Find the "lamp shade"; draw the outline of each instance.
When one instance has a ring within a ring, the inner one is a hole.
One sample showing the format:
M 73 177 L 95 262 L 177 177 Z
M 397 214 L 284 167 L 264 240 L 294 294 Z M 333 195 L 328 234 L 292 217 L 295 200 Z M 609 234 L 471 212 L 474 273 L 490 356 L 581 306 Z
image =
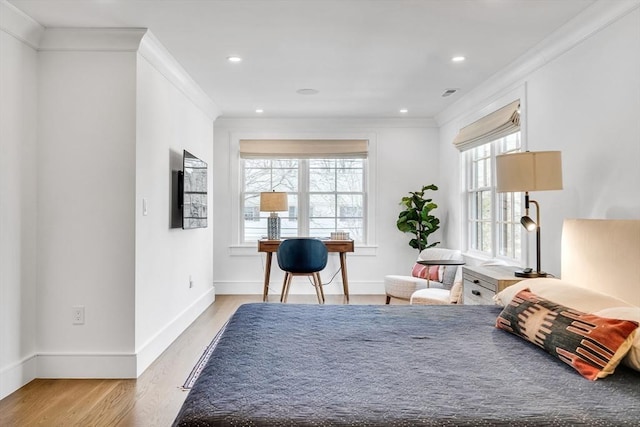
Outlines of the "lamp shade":
M 496 170 L 497 192 L 519 192 L 530 191 L 559 190 L 563 188 L 562 177 L 561 151 L 550 151 L 528 152 L 515 153 L 500 155 L 496 156 Z
M 261 192 L 260 195 L 260 211 L 267 212 L 272 212 L 287 211 L 288 207 L 287 192 Z

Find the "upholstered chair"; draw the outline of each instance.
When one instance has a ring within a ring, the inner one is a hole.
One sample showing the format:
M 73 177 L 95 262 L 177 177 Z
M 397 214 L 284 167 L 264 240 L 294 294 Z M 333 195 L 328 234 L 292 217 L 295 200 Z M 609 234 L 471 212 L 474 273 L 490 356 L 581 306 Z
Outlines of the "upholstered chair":
M 278 265 L 285 273 L 281 298 L 281 302 L 286 302 L 288 295 L 291 282 L 293 276 L 311 276 L 315 288 L 319 303 L 323 304 L 325 301 L 324 293 L 321 282 L 320 273 L 326 266 L 328 258 L 328 250 L 322 241 L 314 238 L 296 238 L 284 240 L 279 246 L 277 252 Z
M 406 300 L 413 304 L 455 304 L 461 302 L 462 288 L 462 266 L 425 266 L 417 263 L 418 260 L 455 260 L 462 261 L 462 256 L 459 250 L 440 248 L 430 248 L 421 251 L 416 262 L 408 275 L 389 275 L 385 276 L 386 303 L 389 304 L 392 297 L 397 299 Z

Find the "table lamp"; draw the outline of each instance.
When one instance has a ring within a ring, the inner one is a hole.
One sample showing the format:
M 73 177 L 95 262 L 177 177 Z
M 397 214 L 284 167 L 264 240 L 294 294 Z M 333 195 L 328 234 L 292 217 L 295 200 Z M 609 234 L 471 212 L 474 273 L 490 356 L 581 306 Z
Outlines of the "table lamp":
M 264 192 L 260 193 L 260 212 L 270 212 L 270 215 L 267 219 L 267 238 L 270 240 L 276 240 L 280 239 L 280 219 L 277 212 L 286 211 L 288 210 L 288 206 L 287 193 L 283 192 L 277 192 L 274 191 L 270 192 Z
M 525 215 L 521 219 L 521 223 L 527 231 L 536 231 L 536 272 L 529 268 L 522 271 L 516 271 L 514 276 L 527 278 L 544 277 L 548 275 L 541 270 L 540 229 L 540 211 L 538 202 L 529 198 L 529 191 L 559 190 L 563 188 L 562 177 L 561 151 L 548 151 L 534 152 L 526 151 L 526 152 L 506 154 L 496 156 L 496 170 L 497 192 L 525 192 Z M 536 208 L 536 222 L 529 215 L 530 204 L 534 204 Z

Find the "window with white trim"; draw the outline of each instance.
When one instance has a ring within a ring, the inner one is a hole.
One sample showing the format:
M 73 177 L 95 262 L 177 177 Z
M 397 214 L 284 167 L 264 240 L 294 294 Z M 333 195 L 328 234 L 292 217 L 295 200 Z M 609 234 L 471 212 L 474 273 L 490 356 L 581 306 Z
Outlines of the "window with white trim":
M 522 249 L 523 232 L 519 222 L 522 215 L 522 193 L 496 193 L 495 164 L 495 159 L 497 155 L 521 151 L 521 133 L 519 131 L 467 150 L 463 153 L 466 173 L 467 237 L 467 251 L 478 253 L 486 257 L 498 258 L 519 261 L 523 258 Z
M 259 207 L 260 192 L 276 190 L 288 193 L 289 211 L 281 213 L 281 236 L 286 237 L 298 236 L 329 237 L 332 231 L 348 231 L 351 238 L 360 243 L 366 243 L 366 187 L 367 165 L 366 158 L 274 158 L 270 157 L 260 158 L 254 155 L 249 158 L 241 158 L 242 189 L 240 198 L 242 215 L 241 228 L 242 243 L 255 241 L 266 235 L 268 212 L 260 212 Z

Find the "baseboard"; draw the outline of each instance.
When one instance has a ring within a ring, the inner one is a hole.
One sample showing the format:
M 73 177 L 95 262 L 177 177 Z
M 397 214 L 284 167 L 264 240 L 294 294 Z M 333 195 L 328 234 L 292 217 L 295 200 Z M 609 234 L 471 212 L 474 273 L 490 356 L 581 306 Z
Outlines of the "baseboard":
M 211 288 L 170 322 L 134 354 L 121 353 L 107 354 L 43 353 L 31 356 L 16 364 L 0 372 L 0 398 L 4 397 L 36 378 L 137 378 L 152 364 L 199 315 L 215 301 L 215 288 Z
M 72 378 L 76 379 L 87 378 L 136 378 L 136 355 L 123 353 L 119 354 L 92 354 L 46 353 L 37 355 L 37 378 Z
M 215 301 L 216 288 L 212 287 L 192 304 L 184 310 L 163 328 L 158 333 L 137 349 L 136 353 L 137 359 L 137 366 L 136 370 L 137 376 L 141 375 L 175 340 L 188 327 L 195 321 L 197 317 Z
M 263 290 L 263 282 L 248 282 L 216 281 L 215 286 L 217 294 L 222 295 L 249 295 L 262 294 Z M 385 295 L 384 282 L 357 282 L 349 281 L 349 295 Z M 303 278 L 294 278 L 290 290 L 290 294 L 300 294 L 304 295 L 309 294 L 315 295 L 315 289 Z M 332 295 L 343 294 L 342 282 L 334 282 L 324 287 L 325 294 Z M 280 295 L 282 283 L 271 281 L 270 286 L 269 295 Z
M 0 371 L 0 400 L 22 387 L 37 377 L 37 356 L 33 354 L 14 364 Z

